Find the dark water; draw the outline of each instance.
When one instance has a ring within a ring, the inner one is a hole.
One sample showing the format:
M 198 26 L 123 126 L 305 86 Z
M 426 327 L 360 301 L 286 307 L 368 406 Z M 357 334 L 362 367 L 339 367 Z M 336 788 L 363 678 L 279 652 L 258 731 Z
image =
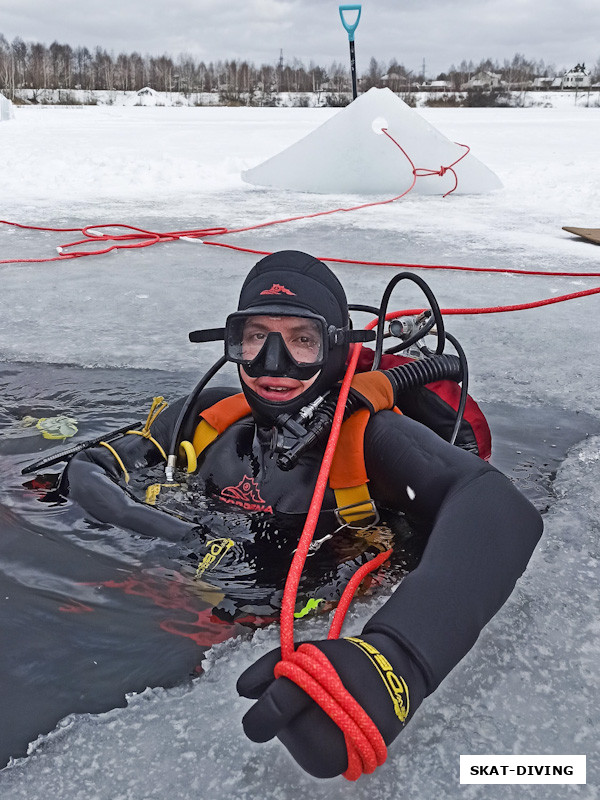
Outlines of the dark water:
M 197 673 L 206 647 L 241 632 L 251 636 L 251 630 L 242 623 L 214 618 L 210 594 L 196 591 L 169 546 L 86 518 L 72 502 L 39 502 L 44 497 L 43 478 L 21 475 L 21 469 L 44 455 L 65 449 L 65 443 L 46 440 L 35 427 L 24 427 L 22 421 L 27 415 L 36 418 L 67 414 L 77 420 L 78 434 L 66 442 L 67 446 L 144 419 L 153 396 L 159 393 L 172 400 L 190 391 L 198 376 L 146 370 L 85 369 L 73 366 L 22 364 L 0 365 L 0 608 L 0 709 L 0 763 L 25 754 L 28 742 L 54 728 L 60 719 L 71 712 L 99 712 L 124 704 L 124 695 L 151 686 L 172 686 Z M 541 511 L 552 503 L 552 477 L 569 447 L 600 429 L 597 419 L 547 407 L 524 409 L 496 403 L 483 406 L 494 436 L 493 463 L 512 478 Z M 48 476 L 59 473 L 59 466 L 43 470 Z

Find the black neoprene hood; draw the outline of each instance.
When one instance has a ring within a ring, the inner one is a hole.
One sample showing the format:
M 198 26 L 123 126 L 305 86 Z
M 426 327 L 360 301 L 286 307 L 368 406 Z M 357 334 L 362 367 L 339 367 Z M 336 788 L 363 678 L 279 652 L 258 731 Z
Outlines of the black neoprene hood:
M 297 309 L 300 316 L 303 309 L 322 316 L 328 323 L 340 327 L 346 327 L 348 323 L 347 301 L 344 289 L 335 275 L 325 264 L 312 256 L 299 251 L 281 251 L 267 256 L 256 264 L 246 278 L 241 290 L 238 306 L 238 310 L 267 306 L 271 304 L 284 305 Z
M 332 271 L 322 262 L 310 255 L 299 251 L 290 250 L 277 252 L 265 257 L 254 266 L 244 281 L 239 298 L 238 310 L 269 313 L 272 308 L 283 307 L 299 316 L 309 312 L 324 318 L 328 326 L 333 326 L 337 329 L 347 329 L 349 325 L 347 301 L 343 287 Z M 348 354 L 348 341 L 344 336 L 344 342 L 330 346 L 325 364 L 312 385 L 300 396 L 289 402 L 270 402 L 260 397 L 242 381 L 242 389 L 257 419 L 264 424 L 272 424 L 281 413 L 293 413 L 325 392 L 341 377 Z

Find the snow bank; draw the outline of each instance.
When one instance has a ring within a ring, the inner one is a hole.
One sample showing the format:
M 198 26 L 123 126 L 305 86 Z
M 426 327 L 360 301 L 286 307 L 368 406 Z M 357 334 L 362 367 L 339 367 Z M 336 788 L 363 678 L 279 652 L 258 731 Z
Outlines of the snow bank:
M 12 102 L 5 97 L 4 95 L 0 94 L 0 121 L 5 121 L 14 118 L 14 111 Z

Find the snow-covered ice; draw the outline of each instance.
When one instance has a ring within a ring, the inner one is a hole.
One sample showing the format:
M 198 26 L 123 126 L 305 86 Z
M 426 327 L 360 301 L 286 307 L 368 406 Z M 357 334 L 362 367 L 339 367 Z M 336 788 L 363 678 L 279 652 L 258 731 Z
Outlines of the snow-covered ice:
M 70 719 L 36 744 L 31 755 L 0 774 L 0 792 L 6 800 L 45 798 L 159 800 L 169 797 L 290 798 L 303 794 L 320 797 L 502 798 L 598 797 L 598 565 L 600 437 L 593 436 L 575 446 L 556 474 L 553 502 L 545 516 L 545 537 L 510 600 L 485 630 L 475 648 L 425 704 L 393 746 L 387 765 L 352 787 L 341 779 L 318 783 L 297 770 L 277 742 L 259 747 L 245 740 L 239 720 L 248 704 L 234 694 L 235 677 L 255 658 L 278 644 L 274 628 L 212 648 L 206 675 L 191 685 L 131 697 L 128 708 Z M 0 218 L 53 228 L 121 222 L 164 231 L 222 225 L 234 227 L 372 201 L 372 197 L 306 194 L 253 188 L 240 175 L 301 138 L 337 112 L 333 109 L 28 107 L 0 127 Z M 563 232 L 560 226 L 600 227 L 600 109 L 573 107 L 551 109 L 422 109 L 418 112 L 452 140 L 463 142 L 501 178 L 504 189 L 485 196 L 409 197 L 397 203 L 222 237 L 222 241 L 268 251 L 292 247 L 325 257 L 575 272 L 600 271 L 599 248 Z M 59 263 L 1 265 L 0 359 L 7 361 L 192 370 L 199 353 L 186 339 L 189 329 L 218 325 L 233 307 L 242 278 L 257 257 L 190 242 L 175 243 Z M 468 352 L 474 397 L 529 408 L 557 407 L 600 417 L 598 295 L 517 313 L 448 318 L 448 326 Z M 458 775 L 460 753 L 587 753 L 589 785 L 568 787 L 520 786 L 459 786 Z M 600 286 L 600 278 L 513 276 L 481 273 L 423 271 L 443 308 L 517 304 Z M 0 258 L 45 257 L 77 234 L 32 232 L 0 226 Z M 333 264 L 352 302 L 377 304 L 391 268 Z M 378 600 L 354 609 L 345 628 L 358 631 Z M 421 299 L 407 291 L 391 301 L 395 307 L 412 307 Z M 306 627 L 308 635 L 325 631 L 326 620 L 313 620 Z

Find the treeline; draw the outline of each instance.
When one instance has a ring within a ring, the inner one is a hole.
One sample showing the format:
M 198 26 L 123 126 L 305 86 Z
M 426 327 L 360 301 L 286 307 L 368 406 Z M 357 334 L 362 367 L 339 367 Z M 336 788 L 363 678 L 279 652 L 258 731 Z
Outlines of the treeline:
M 503 85 L 507 87 L 517 87 L 532 84 L 535 78 L 562 76 L 568 69 L 563 66 L 557 69 L 554 64 L 548 64 L 543 60 L 527 59 L 524 55 L 516 53 L 511 60 L 505 59 L 501 64 L 498 60 L 486 59 L 477 62 L 464 60 L 457 66 L 451 65 L 449 69 L 431 78 L 422 73 L 406 70 L 403 65 L 399 65 L 394 60 L 387 65 L 372 58 L 367 71 L 361 81 L 361 87 L 367 89 L 373 86 L 381 86 L 383 81 L 393 89 L 395 80 L 397 88 L 402 89 L 408 85 L 418 87 L 426 85 L 433 80 L 446 82 L 450 90 L 458 92 L 469 80 L 474 75 L 480 72 L 489 72 L 498 75 Z M 600 57 L 594 67 L 589 70 L 593 81 L 600 81 Z M 576 65 L 568 65 L 569 69 Z
M 177 91 L 186 94 L 200 92 L 217 92 L 234 97 L 255 92 L 344 92 L 350 89 L 350 78 L 348 66 L 334 62 L 327 69 L 311 62 L 307 68 L 302 61 L 295 59 L 290 63 L 263 64 L 259 67 L 245 60 L 228 60 L 205 63 L 185 54 L 177 57 L 142 55 L 136 52 L 115 54 L 102 48 L 73 47 L 55 42 L 48 46 L 42 43 L 26 42 L 17 36 L 11 43 L 0 33 L 0 90 L 11 99 L 17 89 L 67 89 L 137 91 L 146 86 L 165 92 Z M 501 64 L 488 59 L 478 63 L 464 61 L 437 76 L 436 80 L 445 80 L 456 92 L 478 70 L 497 72 L 507 84 L 524 83 L 536 77 L 556 74 L 554 67 L 518 54 Z M 389 85 L 395 91 L 410 91 L 418 88 L 426 76 L 408 69 L 394 59 L 388 63 L 371 58 L 368 68 L 360 78 L 361 91 L 365 91 L 373 86 Z M 600 58 L 593 71 L 594 80 L 600 80 Z
M 343 91 L 349 79 L 347 68 L 335 63 L 327 70 L 311 62 L 308 68 L 298 60 L 281 65 L 265 64 L 258 67 L 248 61 L 228 60 L 206 63 L 195 59 L 188 55 L 181 55 L 174 59 L 170 55 L 154 56 L 137 53 L 121 53 L 117 56 L 98 46 L 92 52 L 86 47 L 73 47 L 55 42 L 49 46 L 39 43 L 27 43 L 17 37 L 10 43 L 0 33 L 0 91 L 10 97 L 16 89 L 67 89 L 137 91 L 147 86 L 159 91 L 248 93 L 256 90 L 302 92 L 318 91 L 326 82 L 336 91 Z

